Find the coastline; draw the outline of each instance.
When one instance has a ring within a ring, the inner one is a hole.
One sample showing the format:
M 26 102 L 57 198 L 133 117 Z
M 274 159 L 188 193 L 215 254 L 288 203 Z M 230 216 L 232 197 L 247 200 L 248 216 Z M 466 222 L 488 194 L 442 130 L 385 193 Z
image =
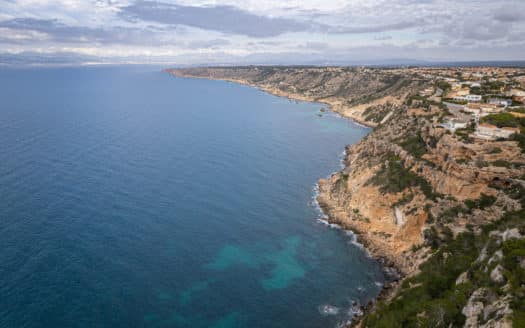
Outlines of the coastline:
M 514 314 L 525 319 L 525 308 L 515 305 L 525 294 L 523 287 L 510 289 L 501 277 L 502 269 L 515 276 L 521 274 L 515 262 L 502 261 L 503 244 L 511 231 L 516 231 L 512 238 L 523 239 L 524 224 L 516 219 L 522 218 L 525 205 L 524 187 L 525 165 L 524 121 L 515 122 L 522 130 L 507 138 L 479 141 L 470 134 L 478 128 L 474 122 L 468 128 L 451 131 L 442 122 L 463 116 L 448 107 L 441 97 L 433 96 L 442 84 L 449 87 L 448 79 L 469 80 L 480 70 L 463 68 L 429 70 L 421 68 L 379 69 L 370 68 L 241 66 L 237 67 L 202 67 L 166 70 L 175 76 L 226 81 L 257 88 L 264 92 L 294 100 L 322 103 L 335 115 L 374 128 L 372 132 L 353 145 L 345 147 L 344 166 L 318 182 L 316 200 L 327 225 L 352 231 L 370 257 L 379 261 L 388 280 L 377 297 L 364 306 L 346 326 L 389 326 L 393 317 L 413 323 L 424 321 L 433 322 L 445 320 L 448 325 L 468 323 L 472 326 L 486 327 L 490 323 L 510 327 Z M 505 85 L 516 83 L 512 77 L 520 71 L 512 70 L 502 72 L 488 69 L 484 74 L 510 79 Z M 486 119 L 492 122 L 501 121 L 508 110 L 499 109 L 500 114 L 489 114 Z M 490 250 L 492 257 L 487 254 L 487 237 L 502 236 Z M 480 317 L 478 313 L 487 313 L 492 318 Z M 506 120 L 503 126 L 512 126 Z M 447 258 L 465 260 L 451 261 Z
M 291 100 L 322 104 L 326 106 L 328 110 L 338 115 L 342 118 L 351 120 L 355 123 L 369 128 L 373 128 L 377 126 L 377 124 L 365 120 L 356 114 L 362 110 L 357 110 L 356 107 L 347 107 L 335 102 L 331 102 L 326 99 L 318 99 L 294 93 L 288 93 L 272 87 L 263 85 L 261 86 L 253 84 L 245 80 L 228 78 L 216 78 L 212 76 L 198 76 L 176 73 L 170 70 L 165 70 L 163 71 L 178 78 L 186 78 L 210 80 L 217 81 L 224 81 L 254 88 L 274 96 L 282 97 Z
M 368 239 L 367 235 L 354 226 L 349 226 L 347 221 L 338 219 L 331 211 L 327 203 L 322 200 L 323 189 L 323 183 L 345 170 L 351 164 L 347 163 L 348 150 L 351 145 L 347 145 L 344 150 L 340 159 L 341 169 L 333 172 L 326 178 L 320 178 L 314 188 L 314 201 L 319 210 L 321 215 L 319 219 L 330 226 L 339 229 L 345 233 L 351 232 L 353 240 L 352 243 L 381 265 L 385 280 L 378 294 L 374 297 L 366 304 L 358 305 L 361 311 L 360 315 L 354 315 L 346 326 L 353 327 L 360 326 L 360 322 L 363 317 L 372 310 L 379 301 L 388 300 L 393 296 L 400 285 L 400 282 L 406 275 L 401 267 L 396 263 L 395 259 L 391 258 L 376 247 L 372 247 L 374 240 Z M 195 76 L 177 73 L 167 70 L 165 72 L 176 77 L 185 78 L 203 79 L 217 81 L 224 81 L 254 88 L 274 96 L 286 98 L 290 100 L 314 103 L 319 103 L 327 106 L 327 109 L 341 118 L 349 120 L 358 125 L 368 128 L 373 128 L 378 125 L 365 121 L 354 115 L 348 115 L 342 110 L 335 110 L 336 105 L 332 103 L 325 101 L 292 93 L 287 93 L 272 87 L 254 85 L 245 80 L 239 79 L 207 77 Z

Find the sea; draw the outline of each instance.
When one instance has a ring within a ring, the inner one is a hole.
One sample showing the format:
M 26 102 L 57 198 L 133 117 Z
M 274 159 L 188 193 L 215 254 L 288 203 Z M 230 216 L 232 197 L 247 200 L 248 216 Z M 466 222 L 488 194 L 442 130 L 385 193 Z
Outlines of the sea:
M 385 279 L 380 264 L 368 256 L 351 233 L 326 224 L 314 200 L 317 181 L 340 169 L 343 148 L 362 139 L 371 130 L 322 110 L 323 104 L 297 102 L 267 94 L 257 89 L 221 81 L 176 78 L 153 66 L 99 66 L 93 67 L 29 68 L 0 68 L 0 327 L 338 327 L 351 320 L 358 304 L 366 304 L 378 294 Z

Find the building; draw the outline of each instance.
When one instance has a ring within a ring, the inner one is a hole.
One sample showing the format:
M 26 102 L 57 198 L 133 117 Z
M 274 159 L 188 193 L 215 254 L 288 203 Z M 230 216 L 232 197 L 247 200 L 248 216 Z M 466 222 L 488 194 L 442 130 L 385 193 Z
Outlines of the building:
M 475 102 L 479 102 L 482 100 L 482 96 L 480 95 L 475 95 L 467 94 L 469 95 L 461 96 L 457 96 L 453 98 L 454 100 L 459 101 Z
M 500 128 L 494 125 L 484 123 L 480 123 L 476 128 L 476 130 L 472 137 L 487 140 L 495 140 L 501 138 L 509 138 L 513 134 L 520 133 L 520 129 L 518 128 L 504 127 Z
M 470 103 L 464 107 L 462 111 L 467 112 L 473 114 L 480 117 L 492 114 L 501 113 L 504 109 L 505 108 L 494 104 L 480 103 Z
M 429 96 L 433 95 L 434 91 L 434 88 L 430 87 L 431 88 L 427 88 L 423 90 L 419 91 L 419 95 L 422 96 Z
M 510 99 L 492 98 L 489 98 L 487 102 L 489 104 L 506 107 L 512 105 L 512 100 Z
M 466 128 L 468 123 L 466 122 L 460 121 L 454 118 L 452 118 L 448 117 L 447 119 L 446 117 L 444 122 L 440 124 L 440 126 L 452 132 L 454 132 L 458 129 L 462 129 Z

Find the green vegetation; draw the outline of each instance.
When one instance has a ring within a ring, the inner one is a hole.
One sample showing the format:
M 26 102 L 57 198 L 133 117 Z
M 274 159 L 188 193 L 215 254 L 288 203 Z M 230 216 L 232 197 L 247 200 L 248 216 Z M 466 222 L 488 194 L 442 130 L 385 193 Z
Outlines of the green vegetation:
M 481 88 L 479 87 L 471 87 L 470 89 L 470 93 L 476 95 L 482 95 L 483 93 Z
M 481 233 L 477 234 L 469 231 L 460 234 L 455 238 L 440 244 L 438 233 L 434 227 L 425 231 L 426 243 L 439 248 L 428 261 L 420 266 L 421 273 L 404 281 L 399 292 L 391 302 L 380 301 L 376 311 L 366 316 L 363 321 L 363 327 L 457 327 L 463 325 L 465 318 L 461 312 L 472 292 L 479 288 L 485 288 L 495 297 L 509 294 L 511 298 L 511 307 L 513 311 L 513 327 L 523 327 L 525 316 L 525 269 L 523 264 L 525 260 L 525 239 L 508 239 L 500 247 L 497 238 L 491 237 L 491 232 L 517 228 L 521 234 L 525 235 L 525 209 L 507 213 L 498 221 L 484 226 Z M 492 187 L 503 190 L 508 196 L 519 201 L 525 208 L 525 188 L 519 184 L 503 187 L 495 183 Z M 489 278 L 490 272 L 498 263 L 503 266 L 503 274 L 510 287 L 506 292 Z M 504 259 L 488 263 L 491 254 L 501 247 Z M 475 206 L 483 207 L 495 200 L 489 196 L 482 196 Z M 466 271 L 467 278 L 464 283 L 456 284 L 456 279 Z M 489 255 L 483 260 L 476 260 L 484 247 Z M 492 302 L 487 299 L 487 305 Z
M 499 93 L 501 88 L 506 85 L 502 82 L 498 81 L 490 81 L 492 82 L 487 82 L 482 84 L 481 87 L 482 92 L 487 94 L 494 93 Z
M 405 280 L 399 293 L 390 303 L 381 302 L 376 312 L 367 316 L 363 321 L 365 327 L 447 327 L 451 325 L 456 327 L 463 325 L 465 318 L 461 312 L 474 286 L 470 283 L 455 285 L 455 281 L 460 274 L 468 269 L 470 265 L 476 258 L 479 251 L 483 245 L 472 233 L 464 233 L 440 248 L 427 262 L 420 266 L 421 273 L 414 277 Z
M 457 100 L 456 100 L 452 98 L 444 98 L 443 101 L 446 102 L 455 104 L 464 105 L 468 104 L 468 102 L 467 101 Z
M 511 304 L 514 311 L 513 319 L 515 327 L 525 322 L 525 269 L 522 264 L 525 259 L 525 239 L 518 240 L 516 239 L 511 239 L 504 242 L 502 246 L 504 257 L 504 265 L 507 270 L 506 277 L 510 284 L 515 296 Z
M 522 132 L 518 134 L 514 134 L 510 136 L 509 140 L 513 141 L 517 141 L 519 146 L 521 149 L 522 153 L 525 153 L 525 128 L 522 128 L 521 131 Z
M 482 193 L 479 199 L 475 200 L 465 200 L 464 203 L 465 205 L 470 211 L 474 209 L 480 209 L 482 210 L 493 205 L 495 203 L 496 199 L 494 196 L 490 196 Z
M 411 136 L 410 136 L 398 144 L 409 153 L 416 158 L 420 159 L 423 155 L 427 153 L 426 144 L 424 140 L 421 136 L 422 135 L 418 133 L 417 135 Z
M 493 166 L 500 167 L 511 168 L 515 166 L 515 164 L 511 162 L 504 160 L 497 160 L 490 163 Z
M 413 108 L 421 107 L 429 110 L 431 105 L 440 106 L 441 108 L 441 103 L 439 103 L 435 101 L 430 100 L 426 97 L 418 95 L 413 95 L 407 98 L 406 104 L 410 107 Z
M 521 230 L 525 229 L 525 211 L 520 211 L 507 214 L 503 219 L 487 228 L 479 235 L 469 232 L 461 233 L 454 239 L 442 244 L 429 260 L 420 266 L 421 273 L 404 281 L 399 292 L 391 302 L 380 302 L 376 311 L 366 316 L 363 321 L 363 327 L 459 327 L 463 325 L 465 320 L 462 310 L 473 291 L 479 288 L 487 288 L 491 294 L 497 295 L 501 293 L 499 287 L 490 280 L 487 259 L 481 262 L 476 261 L 483 247 L 495 249 L 497 245 L 489 236 L 489 232 L 493 230 L 503 230 L 508 227 L 518 226 Z M 521 263 L 525 258 L 525 240 L 511 239 L 503 243 L 502 247 L 504 256 L 502 263 L 505 277 L 511 284 L 512 308 L 514 312 L 514 326 L 519 327 L 521 319 L 525 318 L 525 270 L 521 267 Z M 466 271 L 468 279 L 464 283 L 456 284 L 456 279 Z M 429 235 L 437 235 L 435 231 Z M 492 263 L 490 269 L 497 264 Z
M 445 94 L 450 88 L 451 90 L 451 85 L 447 82 L 445 81 L 438 81 L 436 84 L 438 88 L 442 89 L 444 92 Z
M 517 113 L 521 113 L 525 114 L 525 107 L 520 107 L 516 108 L 511 108 L 510 111 L 513 112 Z
M 338 180 L 336 181 L 335 186 L 340 189 L 341 188 L 342 188 L 346 189 L 349 176 L 349 174 L 345 172 L 341 173 Z
M 464 213 L 468 213 L 469 209 L 461 205 L 456 205 L 458 206 L 451 207 L 447 209 L 440 214 L 439 218 L 441 222 L 446 223 L 452 222 L 454 218 L 456 218 L 459 214 Z
M 386 116 L 391 110 L 393 110 L 392 106 L 386 105 L 384 106 L 371 106 L 366 109 L 363 113 L 364 116 L 366 121 L 372 121 L 376 123 L 380 123 Z
M 394 193 L 401 192 L 408 188 L 419 187 L 427 198 L 434 200 L 440 195 L 434 192 L 431 186 L 427 180 L 413 172 L 409 169 L 404 167 L 404 163 L 398 156 L 390 155 L 387 160 L 382 166 L 375 176 L 370 179 L 368 183 L 373 185 L 380 186 L 380 191 L 384 193 Z
M 498 114 L 494 114 L 486 116 L 481 119 L 481 122 L 490 124 L 495 125 L 499 127 L 525 127 L 525 118 L 520 118 L 513 115 L 509 113 L 500 113 Z
M 472 142 L 472 140 L 469 135 L 475 131 L 475 124 L 469 123 L 466 128 L 458 129 L 456 129 L 455 134 L 457 136 L 463 140 L 465 142 Z
M 498 147 L 495 147 L 493 148 L 487 153 L 492 154 L 497 154 L 502 152 L 502 149 Z
M 412 193 L 410 193 L 403 196 L 403 197 L 394 203 L 393 202 L 392 207 L 395 207 L 403 205 L 408 203 L 412 201 L 414 197 L 414 194 Z

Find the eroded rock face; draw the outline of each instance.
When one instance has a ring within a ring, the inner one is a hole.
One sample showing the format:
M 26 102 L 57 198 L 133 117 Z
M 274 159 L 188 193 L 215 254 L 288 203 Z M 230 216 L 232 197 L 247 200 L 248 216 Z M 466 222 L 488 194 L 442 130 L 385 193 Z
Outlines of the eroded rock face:
M 466 319 L 464 326 L 466 328 L 479 328 L 479 320 L 483 313 L 484 306 L 483 301 L 487 297 L 488 291 L 485 289 L 479 289 L 474 291 L 468 301 L 466 306 L 463 308 L 462 313 L 465 315 Z
M 512 328 L 512 322 L 511 318 L 512 312 L 510 308 L 510 298 L 505 296 L 498 298 L 486 288 L 481 288 L 474 291 L 468 300 L 467 305 L 463 308 L 462 313 L 467 317 L 464 326 L 466 328 Z
M 455 284 L 457 285 L 462 284 L 468 282 L 468 272 L 463 272 L 456 280 Z
M 515 210 L 521 206 L 491 186 L 495 183 L 502 183 L 505 179 L 525 172 L 503 167 L 477 167 L 473 162 L 481 157 L 484 162 L 501 160 L 509 157 L 525 163 L 525 159 L 516 143 L 512 142 L 486 143 L 465 143 L 454 136 L 446 133 L 437 123 L 426 118 L 408 115 L 406 109 L 401 106 L 390 120 L 378 127 L 368 136 L 359 143 L 348 148 L 344 171 L 321 182 L 319 201 L 329 216 L 335 221 L 359 233 L 374 253 L 391 258 L 406 273 L 415 272 L 419 263 L 418 256 L 409 256 L 413 247 L 425 243 L 423 231 L 434 225 L 436 221 L 428 222 L 429 214 L 442 225 L 446 225 L 455 233 L 466 230 L 466 225 L 481 225 L 499 219 L 504 211 Z M 399 159 L 406 170 L 420 177 L 429 184 L 432 193 L 440 196 L 432 198 L 418 186 L 411 186 L 399 192 L 385 192 L 381 186 L 371 182 L 392 155 Z M 403 147 L 403 142 L 418 134 L 425 145 L 424 154 L 419 158 Z M 489 206 L 467 210 L 463 202 L 478 200 L 481 196 L 494 198 L 495 202 Z M 452 208 L 462 209 L 452 215 L 446 213 Z M 507 235 L 517 236 L 514 230 Z M 492 151 L 497 145 L 499 152 Z
M 502 266 L 498 264 L 491 272 L 490 275 L 491 280 L 496 283 L 498 284 L 502 284 L 506 282 L 505 278 L 503 274 L 503 270 L 504 270 Z
M 513 238 L 520 239 L 524 237 L 522 236 L 517 228 L 512 228 L 514 229 L 508 229 L 503 232 L 501 236 L 503 241 L 506 241 Z

